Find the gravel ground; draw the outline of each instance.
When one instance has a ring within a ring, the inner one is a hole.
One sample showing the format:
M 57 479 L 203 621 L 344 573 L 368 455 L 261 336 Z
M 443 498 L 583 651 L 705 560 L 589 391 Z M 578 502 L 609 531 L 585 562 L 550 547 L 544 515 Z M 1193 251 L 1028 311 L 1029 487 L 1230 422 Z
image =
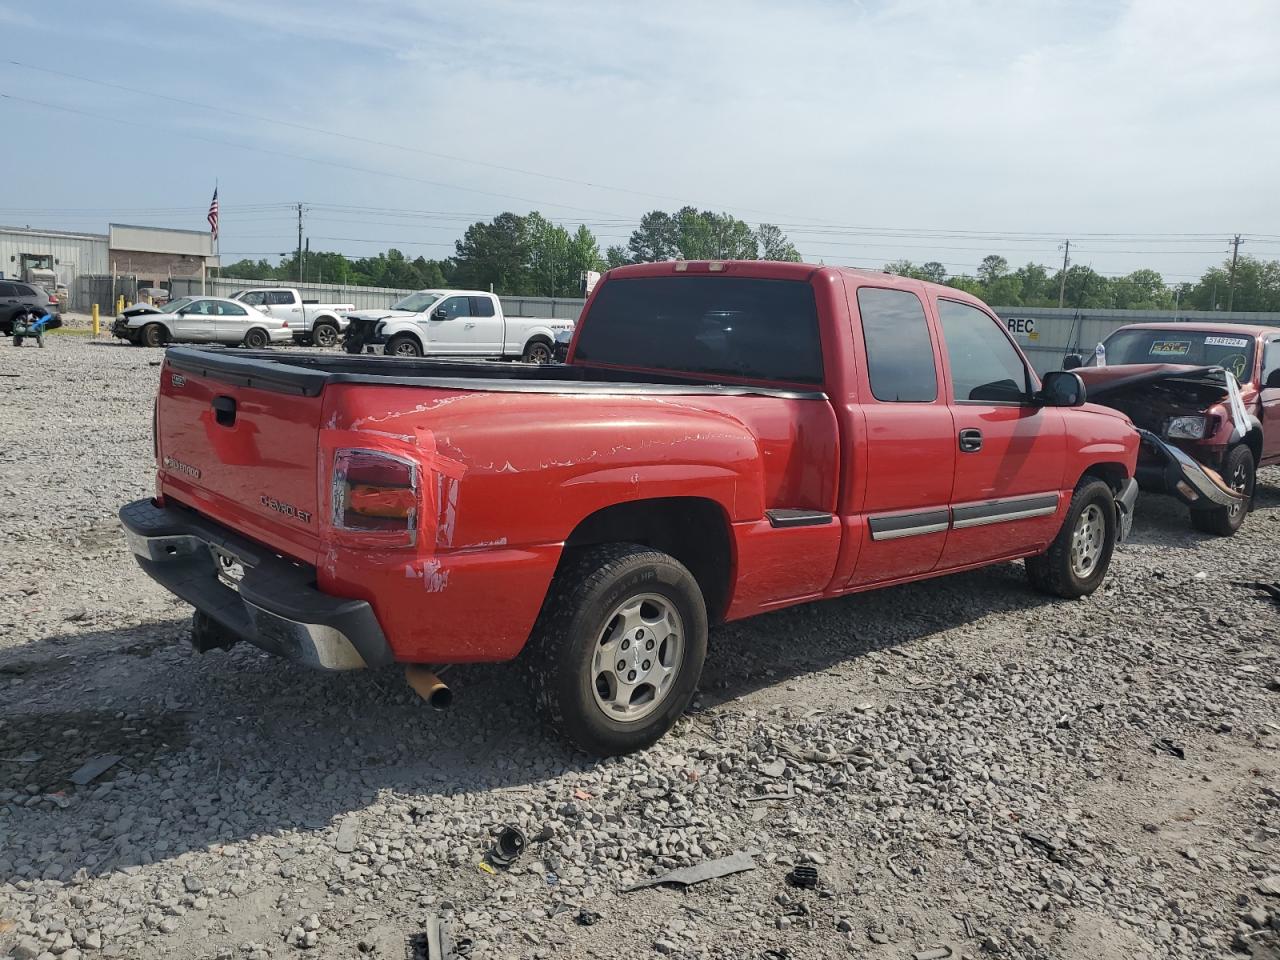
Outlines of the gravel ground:
M 473 957 L 693 957 L 756 958 L 961 956 L 1036 957 L 1275 957 L 1280 920 L 1280 609 L 1235 580 L 1280 580 L 1280 470 L 1263 474 L 1255 513 L 1233 540 L 1195 534 L 1174 502 L 1144 497 L 1131 543 L 1118 553 L 1104 590 L 1084 602 L 1053 601 L 1030 591 L 1017 564 L 786 611 L 716 630 L 697 708 L 658 746 L 638 756 L 595 763 L 547 737 L 534 721 L 516 669 L 508 665 L 455 669 L 456 708 L 432 714 L 393 670 L 341 676 L 304 671 L 243 646 L 198 658 L 185 643 L 190 611 L 147 580 L 131 561 L 114 517 L 117 506 L 152 489 L 149 420 L 159 353 L 63 334 L 45 348 L 0 346 L 0 953 L 16 957 L 131 958 L 402 957 L 431 914 L 446 917 Z M 636 880 L 741 850 L 755 851 L 753 870 L 690 887 L 622 891 Z M 477 866 L 503 824 L 519 824 L 531 843 L 511 869 L 490 874 Z M 105 753 L 122 759 L 85 787 L 67 779 L 85 760 Z M 817 867 L 817 889 L 795 889 L 785 878 L 801 862 Z

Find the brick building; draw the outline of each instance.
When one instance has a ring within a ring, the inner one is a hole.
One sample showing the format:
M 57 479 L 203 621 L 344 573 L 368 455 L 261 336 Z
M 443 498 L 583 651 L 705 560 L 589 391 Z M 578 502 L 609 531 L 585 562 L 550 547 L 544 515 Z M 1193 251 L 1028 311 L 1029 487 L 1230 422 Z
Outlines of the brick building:
M 208 230 L 182 230 L 120 224 L 109 224 L 108 255 L 112 274 L 136 277 L 138 287 L 167 287 L 169 277 L 203 277 L 208 268 L 220 265 Z

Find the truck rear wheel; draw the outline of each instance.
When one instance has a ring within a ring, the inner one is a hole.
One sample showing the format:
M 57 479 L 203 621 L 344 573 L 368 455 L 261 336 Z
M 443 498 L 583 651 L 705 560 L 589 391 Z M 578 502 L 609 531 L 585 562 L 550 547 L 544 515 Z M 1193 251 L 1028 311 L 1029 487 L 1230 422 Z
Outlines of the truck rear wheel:
M 1245 496 L 1245 501 L 1232 507 L 1216 507 L 1191 510 L 1192 526 L 1199 531 L 1224 536 L 1231 536 L 1239 529 L 1250 510 L 1256 479 L 1256 467 L 1251 449 L 1243 444 L 1239 444 L 1228 452 L 1223 464 L 1222 476 L 1227 485 Z
M 1117 538 L 1117 520 L 1113 492 L 1105 481 L 1088 478 L 1076 487 L 1065 519 L 1058 535 L 1045 553 L 1025 560 L 1028 578 L 1034 587 L 1043 592 L 1070 599 L 1086 596 L 1095 591 L 1105 577 Z
M 411 334 L 400 334 L 391 338 L 386 347 L 386 354 L 402 357 L 421 357 L 423 353 L 421 345 L 417 339 Z
M 529 363 L 542 364 L 550 364 L 553 360 L 553 354 L 552 345 L 544 339 L 534 339 L 527 344 L 522 355 L 522 360 Z
M 563 561 L 550 590 L 523 657 L 539 707 L 553 728 L 588 753 L 604 757 L 629 753 L 652 745 L 674 725 L 693 697 L 705 657 L 708 627 L 704 599 L 693 575 L 673 557 L 645 546 L 624 543 L 590 547 Z
M 338 341 L 339 331 L 337 326 L 329 322 L 318 322 L 313 329 L 311 339 L 316 346 L 327 349 L 333 347 Z

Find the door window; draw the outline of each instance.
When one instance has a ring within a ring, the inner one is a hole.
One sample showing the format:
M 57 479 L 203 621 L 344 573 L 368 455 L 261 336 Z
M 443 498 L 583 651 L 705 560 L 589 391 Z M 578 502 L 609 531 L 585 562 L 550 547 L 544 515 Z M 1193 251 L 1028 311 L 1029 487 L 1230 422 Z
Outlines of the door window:
M 493 317 L 495 313 L 493 302 L 489 297 L 469 297 L 471 316 L 481 318 Z
M 0 297 L 16 297 L 17 295 L 15 284 L 0 282 Z
M 242 302 L 254 306 L 263 306 L 266 302 L 266 294 L 262 291 L 254 291 L 245 294 L 238 299 Z
M 472 298 L 461 296 L 446 298 L 437 309 L 444 311 L 448 319 L 462 318 L 472 316 L 470 302 Z
M 960 402 L 1013 403 L 1027 402 L 1029 395 L 1029 377 L 1024 363 L 997 320 L 973 306 L 941 298 L 938 302 L 940 320 L 952 378 L 954 399 Z
M 36 291 L 32 287 L 22 284 L 14 284 L 14 287 L 19 297 L 37 297 Z
M 291 305 L 295 303 L 293 291 L 283 290 L 272 290 L 266 292 L 266 301 L 267 305 Z
M 1274 377 L 1280 373 L 1280 340 L 1272 340 L 1267 343 L 1263 357 L 1263 366 L 1261 384 L 1266 388 Z M 1272 386 L 1280 386 L 1280 384 L 1273 384 Z
M 883 402 L 931 402 L 937 399 L 937 382 L 934 354 L 923 304 L 916 295 L 908 291 L 863 287 L 856 292 L 868 364 L 868 373 L 874 398 Z
M 202 316 L 208 316 L 216 314 L 215 308 L 217 305 L 214 301 L 206 300 L 196 300 L 183 309 L 184 313 Z

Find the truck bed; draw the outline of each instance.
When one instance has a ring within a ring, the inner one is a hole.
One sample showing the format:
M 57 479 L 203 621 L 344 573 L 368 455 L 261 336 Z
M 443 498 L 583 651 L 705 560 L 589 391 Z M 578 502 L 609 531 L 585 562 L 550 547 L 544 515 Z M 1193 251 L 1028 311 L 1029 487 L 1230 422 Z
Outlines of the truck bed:
M 640 373 L 601 366 L 557 364 L 536 365 L 468 360 L 417 359 L 361 355 L 257 351 L 239 349 L 175 347 L 165 353 L 168 367 L 213 377 L 228 383 L 301 396 L 317 397 L 327 384 L 354 383 L 432 387 L 442 389 L 499 392 L 608 394 L 621 395 L 768 396 L 792 399 L 826 400 L 823 391 L 786 389 L 714 381 L 698 375 L 684 377 L 654 373 Z

